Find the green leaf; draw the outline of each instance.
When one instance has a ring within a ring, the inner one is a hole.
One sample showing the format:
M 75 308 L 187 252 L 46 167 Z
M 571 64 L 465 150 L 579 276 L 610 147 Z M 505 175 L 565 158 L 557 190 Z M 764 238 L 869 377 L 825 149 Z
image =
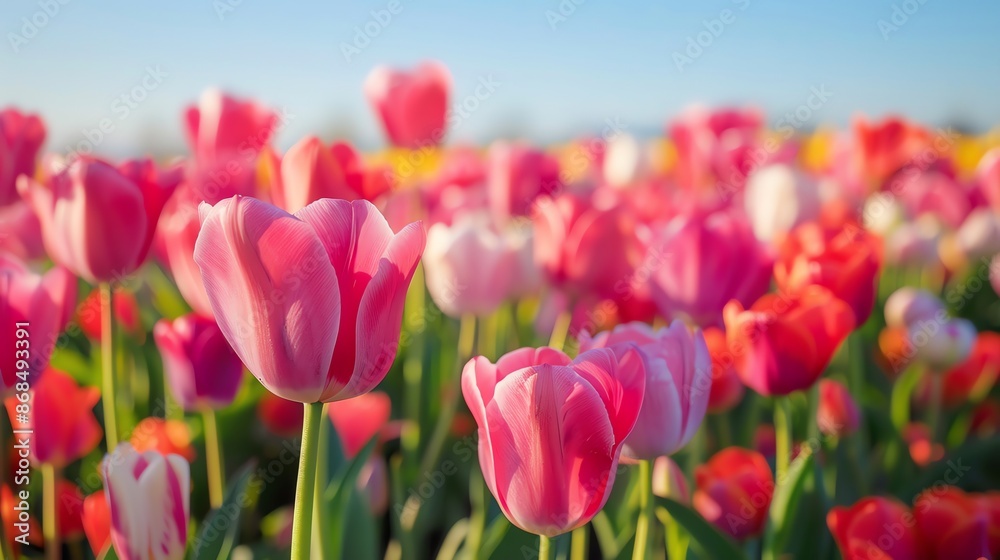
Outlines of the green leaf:
M 323 558 L 338 558 L 342 557 L 344 538 L 347 522 L 347 514 L 351 496 L 356 484 L 359 472 L 372 453 L 376 445 L 378 436 L 376 434 L 365 446 L 341 471 L 338 476 L 329 481 L 324 490 L 318 497 L 321 501 L 319 509 L 321 533 L 321 546 L 323 553 Z M 337 430 L 330 429 L 334 434 Z
M 736 543 L 729 536 L 724 534 L 695 511 L 677 501 L 667 498 L 655 497 L 656 505 L 665 509 L 691 536 L 696 546 L 704 553 L 704 557 L 716 560 L 746 560 L 746 556 Z
M 795 512 L 807 479 L 815 471 L 812 467 L 814 455 L 810 449 L 805 447 L 789 467 L 784 480 L 778 482 L 771 503 L 769 511 L 769 519 L 763 541 L 763 558 L 766 560 L 778 558 L 789 538 L 795 517 Z
M 222 506 L 209 514 L 205 520 L 200 534 L 192 544 L 193 556 L 194 560 L 224 560 L 230 557 L 235 546 L 242 513 L 247 504 L 255 501 L 256 495 L 251 496 L 252 491 L 247 489 L 256 465 L 256 461 L 249 461 L 237 474 L 227 489 Z

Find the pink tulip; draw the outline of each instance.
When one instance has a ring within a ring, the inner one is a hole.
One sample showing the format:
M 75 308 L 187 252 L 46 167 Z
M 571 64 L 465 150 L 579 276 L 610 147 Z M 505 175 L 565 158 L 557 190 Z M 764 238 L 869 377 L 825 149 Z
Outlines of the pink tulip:
M 26 261 L 38 260 L 44 257 L 45 253 L 40 224 L 32 208 L 21 199 L 11 204 L 0 208 L 0 253 L 6 253 Z
M 237 196 L 212 206 L 202 204 L 202 228 L 194 251 L 218 325 L 247 368 L 272 392 L 284 398 L 304 403 L 340 401 L 369 391 L 382 380 L 395 358 L 406 291 L 426 241 L 420 223 L 410 224 L 394 235 L 383 217 L 370 202 L 321 199 L 293 215 L 262 201 Z
M 691 495 L 689 486 L 683 472 L 676 462 L 667 456 L 662 456 L 655 459 L 653 466 L 652 490 L 654 495 L 675 500 L 685 504 L 691 504 Z
M 465 366 L 462 377 L 463 395 L 479 426 L 479 460 L 487 485 L 512 523 L 525 531 L 547 536 L 554 536 L 584 525 L 603 507 L 612 489 L 622 446 L 637 420 L 643 397 L 643 366 L 638 351 L 619 347 L 614 349 L 601 348 L 582 353 L 573 361 L 559 351 L 548 348 L 525 348 L 503 355 L 495 365 L 482 356 L 473 359 Z
M 186 110 L 184 116 L 187 139 L 191 150 L 197 159 L 204 162 L 230 159 L 258 154 L 269 143 L 278 124 L 278 118 L 273 111 L 251 100 L 241 100 L 217 90 L 212 89 L 204 92 L 200 98 L 197 106 L 189 106 Z
M 560 189 L 560 175 L 559 162 L 552 156 L 527 144 L 498 141 L 491 145 L 488 152 L 488 177 L 487 190 L 490 209 L 499 220 L 504 221 L 513 216 L 532 215 L 536 199 L 542 195 L 556 195 Z
M 123 560 L 179 560 L 185 556 L 189 520 L 190 466 L 184 458 L 173 454 L 163 455 L 156 451 L 137 452 L 130 443 L 121 443 L 103 461 L 101 467 L 105 482 L 105 495 L 111 511 L 111 540 L 117 556 Z
M 384 174 L 369 172 L 363 169 L 359 154 L 348 143 L 338 142 L 326 147 L 316 136 L 310 136 L 297 143 L 286 152 L 280 163 L 280 181 L 276 181 L 274 197 L 276 204 L 289 212 L 294 212 L 321 198 L 334 198 L 350 200 L 362 199 L 373 200 L 388 190 L 390 185 Z
M 987 152 L 980 160 L 976 170 L 976 179 L 975 186 L 979 189 L 980 195 L 991 208 L 996 212 L 1000 213 L 1000 147 L 996 147 Z
M 106 162 L 82 155 L 61 172 L 51 177 L 46 186 L 24 177 L 17 185 L 21 194 L 33 207 L 40 221 L 47 251 L 53 259 L 91 283 L 119 280 L 137 269 L 145 260 L 161 210 L 181 179 L 178 169 L 160 173 L 150 160 L 127 161 L 118 170 Z
M 677 151 L 676 173 L 678 182 L 682 188 L 696 190 L 715 186 L 717 181 L 730 192 L 743 188 L 748 172 L 754 166 L 751 157 L 762 127 L 763 116 L 755 109 L 723 109 L 711 112 L 701 107 L 694 107 L 685 111 L 670 124 L 669 132 Z
M 381 440 L 391 415 L 391 400 L 387 394 L 376 391 L 328 405 L 328 413 L 341 441 L 345 457 L 352 459 L 377 435 Z M 366 497 L 373 513 L 377 515 L 384 513 L 388 505 L 388 471 L 383 457 L 377 450 L 369 458 L 359 473 L 357 483 L 358 490 Z
M 189 314 L 173 320 L 161 319 L 154 327 L 154 338 L 163 360 L 164 372 L 168 379 L 174 398 L 185 410 L 216 409 L 225 407 L 233 401 L 242 381 L 243 365 L 213 320 L 196 314 Z
M 384 131 L 393 145 L 412 149 L 441 143 L 446 131 L 446 117 L 451 86 L 451 75 L 443 64 L 431 61 L 422 63 L 411 71 L 395 70 L 385 66 L 375 67 L 366 79 L 364 86 L 365 95 L 381 121 Z
M 14 256 L 0 254 L 0 317 L 4 317 L 0 325 L 0 343 L 10 350 L 0 353 L 0 395 L 9 393 L 17 383 L 26 381 L 30 386 L 46 367 L 59 335 L 75 306 L 77 289 L 76 280 L 64 267 L 56 266 L 42 275 L 35 274 Z M 18 371 L 28 371 L 27 380 L 18 377 Z M 24 330 L 18 337 L 18 324 L 23 324 Z
M 704 418 L 712 385 L 711 372 L 712 365 L 704 338 L 700 330 L 691 331 L 681 322 L 676 320 L 668 327 L 655 331 L 646 324 L 636 322 L 617 326 L 612 330 L 592 336 L 585 332 L 580 334 L 580 351 L 596 348 L 636 345 L 643 360 L 646 377 L 643 404 L 634 428 L 626 440 L 623 455 L 636 460 L 652 460 L 659 456 L 670 455 L 684 447 L 696 433 Z
M 24 175 L 30 177 L 34 175 L 37 155 L 46 137 L 46 128 L 41 118 L 33 114 L 25 114 L 11 107 L 0 111 L 0 208 L 18 201 L 16 183 L 19 176 Z
M 700 326 L 720 326 L 722 322 L 722 310 L 730 300 L 735 299 L 746 307 L 768 291 L 771 280 L 773 257 L 757 240 L 745 219 L 727 211 L 712 213 L 697 212 L 692 215 L 677 217 L 668 224 L 651 247 L 660 257 L 660 265 L 653 269 L 651 279 L 653 297 L 663 314 L 687 317 Z
M 181 295 L 191 308 L 197 313 L 211 317 L 213 313 L 200 271 L 194 260 L 194 249 L 201 227 L 197 206 L 185 200 L 187 189 L 183 186 L 177 197 L 169 201 L 160 220 L 157 233 L 161 257 L 174 280 Z

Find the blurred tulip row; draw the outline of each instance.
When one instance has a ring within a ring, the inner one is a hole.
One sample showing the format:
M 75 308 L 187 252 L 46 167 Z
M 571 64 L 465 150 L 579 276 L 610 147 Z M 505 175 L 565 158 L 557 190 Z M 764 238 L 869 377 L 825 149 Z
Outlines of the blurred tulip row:
M 1000 368 L 1000 132 L 982 135 L 926 127 L 899 117 L 857 118 L 848 129 L 771 130 L 755 108 L 689 109 L 670 121 L 659 138 L 637 138 L 609 126 L 602 134 L 544 148 L 524 141 L 497 141 L 486 147 L 447 143 L 452 78 L 444 65 L 430 61 L 409 69 L 375 68 L 362 87 L 390 146 L 364 154 L 345 141 L 305 137 L 280 153 L 281 113 L 261 104 L 210 89 L 180 116 L 189 152 L 173 158 L 112 161 L 94 154 L 46 153 L 43 118 L 11 107 L 0 112 L 0 369 L 7 413 L 2 426 L 2 557 L 163 559 L 252 558 L 447 559 L 524 558 L 956 560 L 1000 557 L 1000 400 L 995 387 Z

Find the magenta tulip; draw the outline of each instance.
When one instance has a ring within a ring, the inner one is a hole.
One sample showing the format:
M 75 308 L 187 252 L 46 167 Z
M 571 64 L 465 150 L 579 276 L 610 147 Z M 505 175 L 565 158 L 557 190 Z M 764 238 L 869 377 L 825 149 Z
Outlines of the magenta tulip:
M 490 209 L 498 219 L 505 220 L 513 216 L 531 215 L 536 199 L 543 194 L 555 195 L 560 188 L 560 168 L 558 160 L 553 156 L 524 143 L 499 141 L 493 143 L 488 150 L 488 177 L 487 190 Z
M 746 307 L 768 291 L 771 279 L 773 258 L 757 240 L 745 219 L 731 212 L 725 211 L 712 213 L 699 212 L 689 216 L 680 216 L 671 221 L 652 247 L 663 263 L 653 271 L 651 280 L 653 297 L 663 314 L 686 317 L 702 327 L 722 325 L 722 309 L 733 298 Z
M 184 115 L 186 136 L 191 150 L 197 159 L 204 162 L 256 155 L 268 144 L 278 124 L 278 117 L 270 109 L 259 104 L 252 100 L 242 100 L 213 89 L 204 92 L 200 98 L 197 106 L 188 107 Z
M 411 71 L 402 71 L 380 66 L 372 70 L 364 84 L 365 95 L 381 121 L 384 131 L 393 145 L 412 149 L 441 143 L 445 134 L 446 118 L 452 79 L 446 67 L 439 62 L 424 62 Z
M 202 204 L 202 228 L 194 251 L 218 325 L 245 365 L 268 390 L 286 399 L 306 403 L 340 401 L 369 391 L 382 380 L 395 358 L 406 291 L 425 244 L 425 235 L 420 223 L 410 224 L 394 235 L 383 217 L 370 202 L 321 199 L 292 215 L 263 201 L 237 196 L 212 206 Z
M 238 392 L 242 378 L 243 365 L 214 321 L 196 314 L 189 314 L 170 321 L 162 318 L 155 326 L 153 334 L 164 363 L 164 372 L 167 377 L 175 400 L 186 410 L 219 409 L 230 404 Z
M 33 207 L 41 224 L 46 249 L 52 259 L 91 283 L 119 280 L 137 269 L 145 260 L 161 210 L 181 179 L 179 169 L 159 173 L 150 160 L 129 161 L 117 169 L 104 161 L 83 155 L 71 163 L 66 169 L 51 177 L 47 185 L 38 184 L 32 179 L 22 178 L 18 185 L 20 193 Z
M 43 121 L 36 115 L 22 113 L 13 108 L 8 108 L 0 112 L 0 207 L 16 202 L 18 198 L 16 187 L 17 178 L 21 175 L 32 177 L 35 170 L 37 155 L 46 137 L 46 130 Z
M 473 359 L 465 366 L 462 376 L 463 395 L 479 426 L 479 459 L 486 483 L 511 523 L 526 531 L 552 537 L 590 522 L 605 503 L 612 489 L 622 447 L 638 417 L 643 398 L 644 378 L 642 359 L 634 348 L 595 349 L 581 354 L 574 360 L 551 348 L 525 348 L 503 355 L 495 365 L 482 356 Z
M 623 455 L 638 460 L 652 460 L 660 456 L 671 455 L 686 445 L 696 433 L 704 418 L 712 385 L 712 364 L 704 338 L 700 330 L 691 331 L 681 322 L 675 320 L 669 327 L 655 330 L 643 323 L 636 322 L 617 326 L 612 331 L 602 332 L 592 337 L 585 332 L 580 335 L 580 351 L 586 351 L 595 348 L 627 346 L 633 344 L 637 347 L 643 359 L 646 378 L 643 405 L 634 428 L 626 440 Z
M 377 173 L 370 172 L 362 168 L 359 155 L 349 143 L 336 142 L 328 146 L 315 136 L 310 136 L 293 145 L 284 155 L 280 163 L 280 180 L 274 182 L 274 200 L 277 205 L 290 212 L 295 212 L 312 202 L 324 198 L 333 198 L 349 200 L 363 199 L 374 200 L 388 189 L 390 183 Z

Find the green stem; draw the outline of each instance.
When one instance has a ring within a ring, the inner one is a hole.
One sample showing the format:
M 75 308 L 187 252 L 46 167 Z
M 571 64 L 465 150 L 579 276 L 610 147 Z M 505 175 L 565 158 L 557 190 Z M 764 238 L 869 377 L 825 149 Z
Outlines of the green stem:
M 315 475 L 317 454 L 318 434 L 322 417 L 323 403 L 305 403 L 304 408 L 304 414 L 298 474 L 293 514 L 291 553 L 291 560 L 310 560 L 310 536 L 312 523 L 313 505 L 315 490 Z M 334 522 L 342 522 L 345 520 L 335 520 Z
M 205 436 L 206 457 L 210 503 L 212 508 L 216 509 L 222 506 L 225 486 L 224 477 L 224 468 L 216 416 L 216 412 L 210 408 L 206 408 L 202 413 Z
M 584 525 L 573 530 L 571 534 L 571 560 L 586 560 L 588 552 L 589 529 L 587 525 Z
M 538 560 L 551 560 L 551 540 L 547 537 L 543 535 L 539 535 L 539 545 Z
M 102 404 L 107 444 L 107 451 L 111 452 L 117 445 L 118 441 L 117 423 L 115 405 L 116 398 L 115 381 L 114 329 L 113 293 L 111 283 L 104 282 L 100 284 L 101 306 L 101 345 L 102 367 Z
M 560 350 L 564 348 L 572 318 L 572 311 L 566 310 L 559 315 L 555 324 L 549 340 L 548 346 Z
M 636 528 L 633 555 L 633 560 L 644 560 L 648 557 L 649 544 L 652 528 L 653 506 L 652 495 L 652 461 L 642 460 L 639 464 L 638 474 L 639 478 L 638 491 L 640 492 L 639 501 L 640 512 Z
M 45 545 L 45 554 L 47 559 L 54 560 L 61 558 L 61 547 L 58 529 L 57 498 L 56 490 L 57 480 L 57 473 L 55 467 L 49 463 L 41 465 L 43 490 L 43 534 Z
M 929 370 L 930 382 L 930 399 L 928 415 L 928 424 L 932 443 L 936 443 L 940 441 L 940 430 L 942 410 L 943 374 Z
M 720 449 L 731 446 L 732 444 L 732 433 L 730 423 L 727 414 L 710 414 L 711 422 L 716 426 L 716 434 L 717 436 L 716 447 Z
M 791 430 L 789 404 L 788 396 L 779 396 L 775 398 L 774 407 L 774 424 L 776 443 L 776 484 L 781 485 L 789 468 L 791 455 L 791 443 L 792 437 Z

